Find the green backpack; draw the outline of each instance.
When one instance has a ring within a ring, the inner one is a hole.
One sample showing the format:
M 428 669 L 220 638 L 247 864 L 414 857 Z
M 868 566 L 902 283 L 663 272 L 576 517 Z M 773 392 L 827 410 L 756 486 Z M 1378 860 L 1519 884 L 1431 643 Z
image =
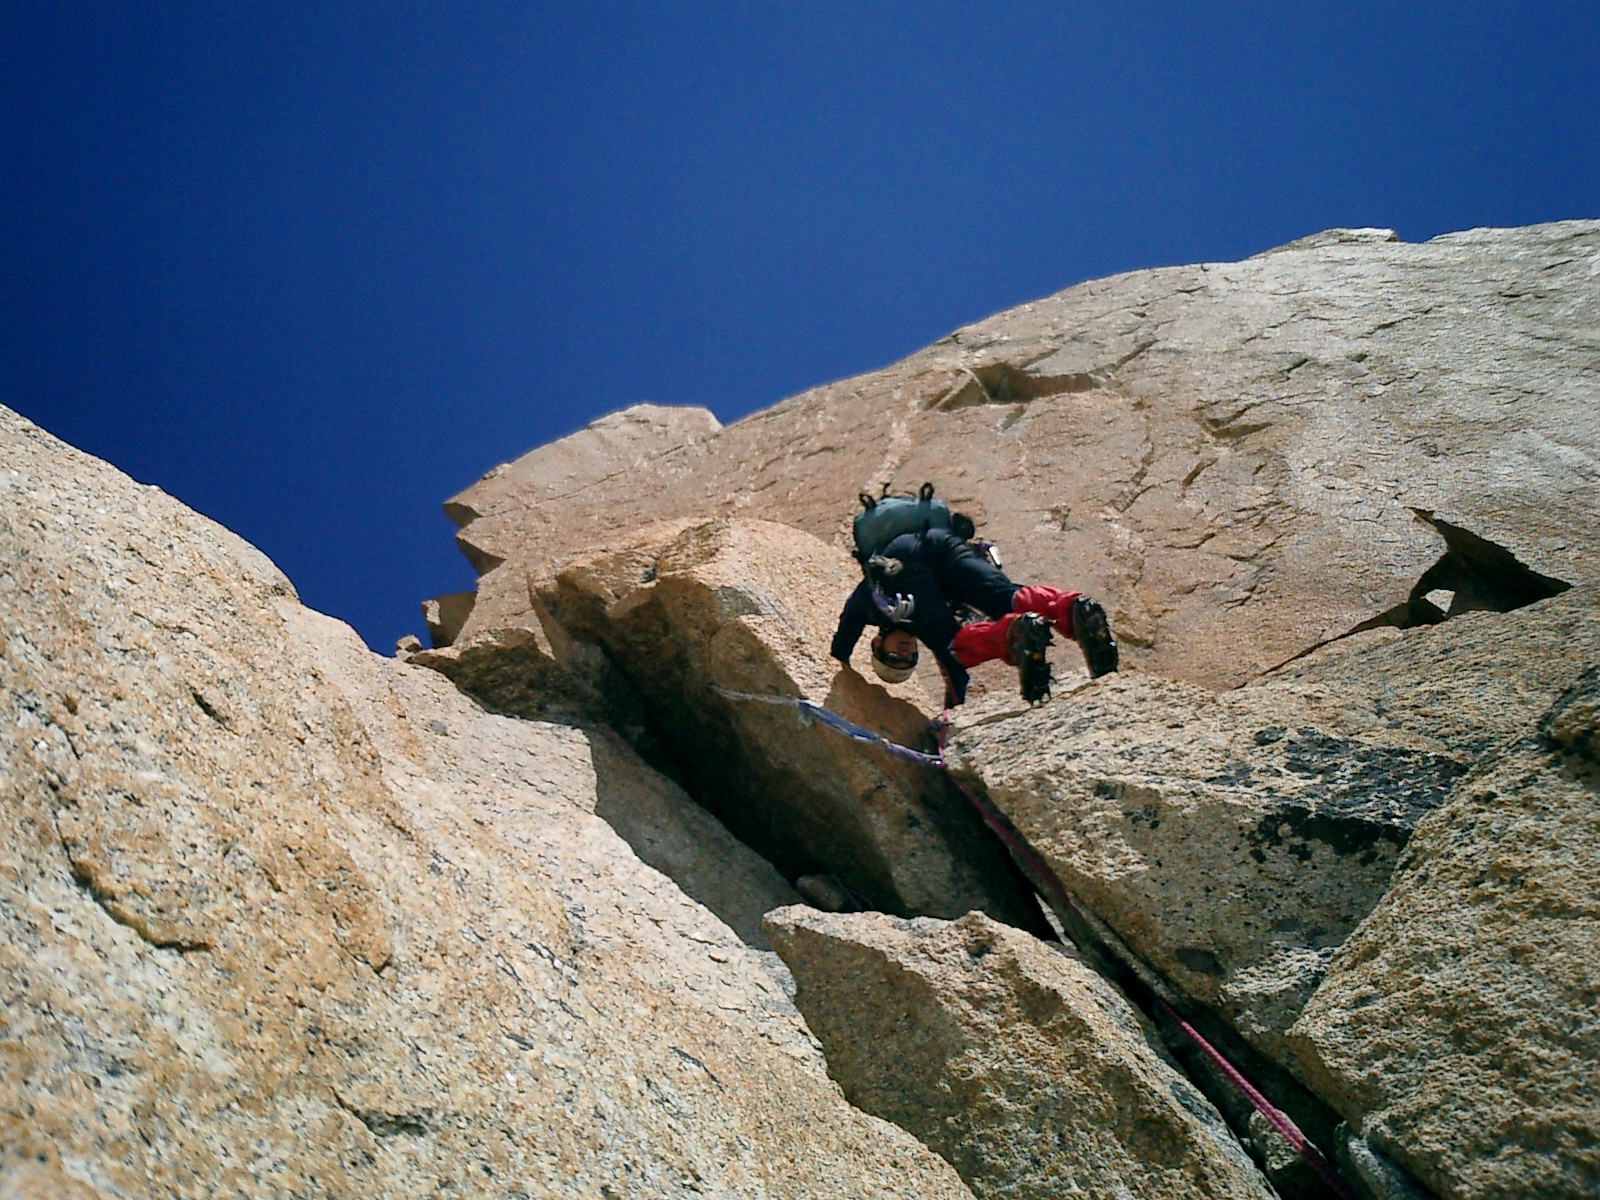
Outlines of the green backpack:
M 924 482 L 916 497 L 884 495 L 876 499 L 865 493 L 858 494 L 863 510 L 855 516 L 853 528 L 857 560 L 864 564 L 900 534 L 924 532 L 934 528 L 950 529 L 950 511 L 945 501 L 934 498 L 934 484 Z

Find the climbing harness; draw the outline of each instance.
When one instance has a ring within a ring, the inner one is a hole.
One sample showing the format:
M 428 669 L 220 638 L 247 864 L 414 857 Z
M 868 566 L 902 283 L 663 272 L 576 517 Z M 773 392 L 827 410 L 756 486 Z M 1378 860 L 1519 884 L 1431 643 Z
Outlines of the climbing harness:
M 813 720 L 860 743 L 874 746 L 894 756 L 941 770 L 1013 854 L 1023 872 L 1049 892 L 1052 900 L 1081 926 L 1093 928 L 1055 872 L 1040 858 L 993 805 L 981 798 L 949 769 L 944 750 L 952 712 L 947 708 L 931 726 L 937 737 L 938 754 L 929 755 L 894 742 L 823 707 L 801 698 L 749 693 L 714 687 L 725 698 L 794 707 L 804 720 Z M 1280 1134 L 1341 1200 L 1359 1200 L 1333 1166 L 1281 1110 L 1275 1106 L 1161 994 L 1163 990 L 1140 964 L 1125 960 L 1121 962 L 1150 994 L 1153 1005 L 1180 1029 L 1276 1132 Z M 1126 951 L 1111 940 L 1105 943 L 1121 960 Z

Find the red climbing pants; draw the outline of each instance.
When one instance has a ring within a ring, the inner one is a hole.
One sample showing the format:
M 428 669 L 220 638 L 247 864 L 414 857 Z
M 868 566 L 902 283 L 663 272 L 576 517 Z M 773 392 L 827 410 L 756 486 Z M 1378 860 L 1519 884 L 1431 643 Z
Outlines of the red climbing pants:
M 1047 618 L 1064 637 L 1073 638 L 1071 604 L 1080 594 L 1037 585 L 1019 587 L 1013 598 L 1013 611 L 997 620 L 977 622 L 963 626 L 955 635 L 951 643 L 952 655 L 966 668 L 995 659 L 1009 660 L 1007 649 L 1007 635 L 1010 625 L 1020 613 L 1031 612 Z

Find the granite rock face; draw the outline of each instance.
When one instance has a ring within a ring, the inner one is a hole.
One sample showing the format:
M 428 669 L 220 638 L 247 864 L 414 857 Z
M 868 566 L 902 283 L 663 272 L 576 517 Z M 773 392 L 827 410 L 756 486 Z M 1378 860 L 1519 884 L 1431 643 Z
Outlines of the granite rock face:
M 1091 282 L 976 323 L 886 369 L 817 388 L 721 429 L 705 410 L 634 408 L 495 471 L 446 506 L 462 526 L 458 541 L 485 573 L 464 636 L 501 625 L 542 563 L 653 520 L 743 515 L 784 522 L 844 546 L 857 492 L 931 481 L 1001 546 L 1016 579 L 1085 589 L 1106 602 L 1129 665 L 1205 686 L 1232 686 L 1372 622 L 1413 625 L 1476 608 L 1505 609 L 1600 576 L 1600 348 L 1592 318 L 1600 303 L 1600 221 L 1573 221 L 1520 229 L 1476 230 L 1409 245 L 1380 230 L 1330 231 L 1242 261 L 1142 271 Z
M 1275 1196 L 1208 1101 L 1151 1047 L 1134 1007 L 1087 966 L 1064 951 L 973 913 L 953 923 L 926 919 L 898 920 L 877 914 L 835 915 L 793 907 L 769 914 L 767 929 L 797 979 L 797 1002 L 824 1045 L 831 1071 L 854 1104 L 911 1131 L 955 1166 L 977 1197 L 1040 1200 L 1070 1195 L 1167 1198 Z
M 847 1105 L 825 1074 L 821 1055 L 786 995 L 782 969 L 633 852 L 599 814 L 612 804 L 644 811 L 667 790 L 618 740 L 602 746 L 580 728 L 489 715 L 436 672 L 370 654 L 347 627 L 300 607 L 288 582 L 264 557 L 221 528 L 0 410 L 0 976 L 6 1020 L 0 1034 L 0 1193 L 93 1197 L 257 1195 L 967 1196 L 955 1172 L 906 1134 Z
M 1450 802 L 1420 823 L 1384 900 L 1335 956 L 1326 977 L 1290 1034 L 1311 1079 L 1370 1141 L 1395 1157 L 1444 1198 L 1585 1197 L 1600 1193 L 1600 1095 L 1594 1086 L 1600 1043 L 1600 767 L 1595 750 L 1599 737 L 1600 669 L 1590 669 L 1548 710 L 1539 733 L 1530 728 L 1461 783 Z
M 1401 244 L 1383 230 L 1330 231 L 1239 263 L 1161 269 L 1096 281 L 975 324 L 884 370 L 816 389 L 723 429 L 706 410 L 636 406 L 496 470 L 447 504 L 479 586 L 428 603 L 429 650 L 408 637 L 394 660 L 372 656 L 344 625 L 304 609 L 273 564 L 226 531 L 0 410 L 0 1195 L 876 1196 L 1266 1194 L 1217 1117 L 1146 1041 L 1149 1028 L 1088 963 L 1023 933 L 1049 934 L 996 843 L 938 775 L 799 720 L 802 699 L 919 746 L 940 697 L 935 672 L 886 688 L 826 658 L 833 621 L 859 574 L 844 550 L 857 492 L 930 481 L 1001 545 L 1015 579 L 1085 588 L 1108 604 L 1126 669 L 1024 711 L 1010 670 L 984 668 L 952 734 L 952 757 L 1136 963 L 1107 973 L 1171 995 L 1304 1101 L 1324 1142 L 1341 1115 L 1365 1200 L 1402 1195 L 1400 1164 L 1444 1199 L 1593 1194 L 1600 1185 L 1595 1098 L 1600 736 L 1600 222 L 1571 222 Z M 789 958 L 829 1059 L 796 1009 L 765 929 Z M 802 896 L 818 905 L 954 917 L 948 922 L 784 908 Z M 1259 1152 L 1269 1139 L 1219 1099 Z
M 1219 695 L 1141 674 L 1108 677 L 1035 710 L 993 698 L 961 714 L 949 743 L 959 770 L 979 784 L 1074 894 L 1148 964 L 1223 1017 L 1262 1052 L 1293 1071 L 1301 1066 L 1283 1036 L 1318 985 L 1334 952 L 1385 896 L 1396 864 L 1418 823 L 1445 804 L 1464 776 L 1513 729 L 1530 727 L 1587 662 L 1600 661 L 1600 606 L 1594 589 L 1579 589 L 1507 614 L 1478 612 L 1435 627 L 1391 635 Z

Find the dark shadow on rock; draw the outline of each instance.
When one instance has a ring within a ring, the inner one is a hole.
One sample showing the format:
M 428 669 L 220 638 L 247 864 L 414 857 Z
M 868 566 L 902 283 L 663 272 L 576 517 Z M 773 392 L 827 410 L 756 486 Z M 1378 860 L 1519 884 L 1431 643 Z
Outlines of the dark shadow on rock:
M 910 776 L 921 778 L 924 805 L 949 843 L 966 847 L 987 875 L 1002 874 L 1009 878 L 1019 900 L 1010 923 L 1044 940 L 1056 940 L 1056 935 L 1044 915 L 1033 885 L 974 807 L 941 770 L 897 762 Z M 910 703 L 899 699 L 850 668 L 840 668 L 831 683 L 826 706 L 847 719 L 861 723 L 897 743 L 927 754 L 938 750 L 926 713 Z
M 1439 534 L 1448 549 L 1418 580 L 1404 603 L 1350 630 L 1356 633 L 1388 624 L 1401 628 L 1437 623 L 1470 611 L 1509 612 L 1568 591 L 1571 583 L 1535 572 L 1504 547 L 1439 518 L 1428 510 L 1412 509 L 1416 519 Z M 1443 591 L 1451 595 L 1443 608 L 1428 597 Z
M 770 863 L 740 841 L 671 780 L 655 771 L 618 737 L 603 728 L 587 731 L 596 777 L 596 812 L 628 843 L 641 860 L 671 878 L 687 896 L 707 907 L 753 949 L 771 949 L 761 925 L 763 915 L 774 908 L 801 902 L 801 898 Z
M 429 635 L 431 647 L 436 649 L 451 645 L 459 636 L 471 614 L 477 599 L 476 590 L 441 595 L 423 602 L 422 611 Z
M 1406 629 L 1435 624 L 1474 611 L 1509 612 L 1561 594 L 1574 586 L 1569 582 L 1536 572 L 1519 561 L 1511 551 L 1466 529 L 1437 517 L 1432 511 L 1413 508 L 1414 519 L 1434 530 L 1447 545 L 1444 554 L 1420 576 L 1405 600 L 1335 636 L 1315 643 L 1264 673 L 1269 674 L 1337 641 L 1368 631 L 1387 627 Z

